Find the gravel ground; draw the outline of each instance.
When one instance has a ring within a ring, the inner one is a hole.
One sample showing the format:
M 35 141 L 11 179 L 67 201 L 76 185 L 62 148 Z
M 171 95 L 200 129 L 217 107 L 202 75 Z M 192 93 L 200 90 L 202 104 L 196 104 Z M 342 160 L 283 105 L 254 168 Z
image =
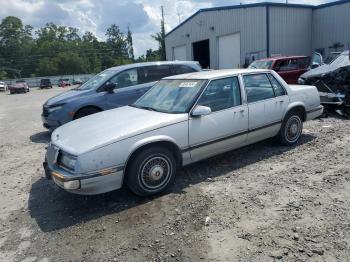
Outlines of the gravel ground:
M 174 187 L 162 195 L 150 198 L 135 197 L 127 188 L 106 194 L 88 197 L 73 195 L 60 190 L 44 178 L 42 163 L 49 134 L 41 125 L 40 117 L 42 104 L 50 97 L 62 91 L 59 87 L 51 90 L 33 90 L 29 93 L 16 95 L 0 94 L 0 261 L 210 261 L 350 261 L 350 121 L 331 117 L 305 123 L 304 133 L 298 145 L 291 147 L 279 147 L 269 140 L 203 161 L 185 168 L 178 174 Z

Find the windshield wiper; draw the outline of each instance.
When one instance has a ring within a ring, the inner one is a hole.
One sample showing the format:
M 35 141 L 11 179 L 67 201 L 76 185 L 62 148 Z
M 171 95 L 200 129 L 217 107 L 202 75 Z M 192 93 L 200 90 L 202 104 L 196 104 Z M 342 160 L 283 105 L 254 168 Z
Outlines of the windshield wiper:
M 147 110 L 151 111 L 155 111 L 160 112 L 160 111 L 151 107 L 145 106 L 141 106 L 133 104 L 129 105 L 129 106 L 138 108 Z

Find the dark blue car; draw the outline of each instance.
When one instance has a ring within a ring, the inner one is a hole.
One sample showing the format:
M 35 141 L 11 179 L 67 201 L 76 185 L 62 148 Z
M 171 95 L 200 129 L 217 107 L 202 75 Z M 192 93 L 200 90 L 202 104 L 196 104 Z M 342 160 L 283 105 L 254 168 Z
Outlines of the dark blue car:
M 49 99 L 43 106 L 42 118 L 44 127 L 51 130 L 70 121 L 98 112 L 131 104 L 135 101 L 153 86 L 155 82 L 159 81 L 161 78 L 173 75 L 188 73 L 202 70 L 198 62 L 188 61 L 169 61 L 167 62 L 156 62 L 132 64 L 115 67 L 106 70 L 96 75 L 81 86 L 77 88 L 63 93 Z

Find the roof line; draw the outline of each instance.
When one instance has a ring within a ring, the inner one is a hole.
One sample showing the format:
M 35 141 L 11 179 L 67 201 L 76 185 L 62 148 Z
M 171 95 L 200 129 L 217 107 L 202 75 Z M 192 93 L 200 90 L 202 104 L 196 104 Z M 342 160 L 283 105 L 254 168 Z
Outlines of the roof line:
M 334 6 L 347 3 L 350 3 L 350 0 L 338 0 L 340 1 L 336 1 L 323 4 L 319 5 L 314 7 L 314 9 L 318 9 L 328 7 Z
M 278 7 L 299 8 L 304 8 L 317 9 L 346 3 L 350 2 L 350 0 L 341 0 L 333 2 L 332 2 L 315 6 L 316 5 L 296 4 L 288 4 L 280 3 L 266 2 L 247 4 L 234 5 L 217 7 L 206 8 L 200 9 L 171 30 L 165 36 L 169 35 L 188 21 L 200 13 L 205 12 L 236 9 L 246 8 L 259 7 L 269 6 Z

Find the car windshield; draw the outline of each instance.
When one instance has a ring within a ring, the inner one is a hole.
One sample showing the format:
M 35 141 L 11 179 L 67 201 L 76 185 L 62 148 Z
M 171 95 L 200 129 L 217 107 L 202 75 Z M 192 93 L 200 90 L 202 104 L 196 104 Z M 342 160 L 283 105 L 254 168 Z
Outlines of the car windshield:
M 110 78 L 117 72 L 116 70 L 108 69 L 98 74 L 91 78 L 86 82 L 82 85 L 75 90 L 88 90 L 97 89 L 102 84 Z
M 133 104 L 131 106 L 148 110 L 169 113 L 184 113 L 188 111 L 194 100 L 197 96 L 202 87 L 206 80 L 194 80 L 162 80 L 154 86 L 143 96 Z
M 272 63 L 272 61 L 268 60 L 264 60 L 266 61 L 255 61 L 250 64 L 248 68 L 253 69 L 271 69 Z
M 349 57 L 349 53 L 345 52 L 344 52 L 341 54 L 335 59 L 330 63 L 331 66 L 338 67 L 348 66 L 350 63 Z
M 324 63 L 327 64 L 329 64 L 333 62 L 338 56 L 339 58 L 340 53 L 332 53 L 325 59 Z

